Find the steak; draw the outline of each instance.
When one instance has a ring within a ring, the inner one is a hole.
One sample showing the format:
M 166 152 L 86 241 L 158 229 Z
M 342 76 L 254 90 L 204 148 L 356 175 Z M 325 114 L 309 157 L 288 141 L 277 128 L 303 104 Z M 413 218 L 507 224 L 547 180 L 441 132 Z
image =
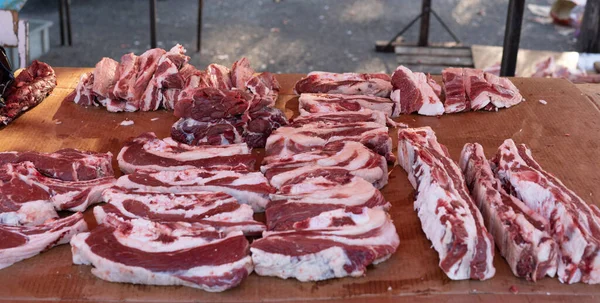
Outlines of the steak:
M 170 170 L 181 170 L 193 168 L 212 168 L 222 170 L 232 169 L 237 170 L 253 170 L 256 160 L 254 156 L 250 154 L 250 150 L 247 145 L 243 143 L 228 145 L 212 145 L 192 146 L 176 142 L 170 138 L 162 140 L 157 138 L 154 133 L 150 132 L 128 140 L 117 157 L 120 169 L 125 173 L 132 173 L 138 170 L 153 170 L 157 171 Z
M 424 73 L 413 72 L 400 64 L 392 75 L 391 83 L 393 88 L 390 98 L 396 103 L 399 108 L 399 113 L 406 114 L 417 112 L 422 115 L 433 116 L 437 116 L 442 115 L 444 111 L 444 107 L 437 94 L 431 86 L 427 77 Z
M 399 114 L 399 109 L 394 102 L 387 98 L 383 98 L 374 96 L 358 95 L 326 94 L 309 94 L 305 93 L 300 95 L 299 102 L 299 111 L 302 116 L 318 113 L 327 113 L 345 111 L 357 112 L 363 109 L 369 109 L 382 112 L 389 117 L 397 117 Z
M 76 213 L 67 217 L 54 220 L 50 220 L 42 224 L 34 226 L 9 226 L 0 224 L 0 239 L 2 239 L 0 246 L 0 269 L 8 267 L 15 263 L 32 257 L 50 249 L 55 246 L 68 243 L 74 235 L 80 232 L 87 231 L 88 227 L 81 213 Z
M 521 201 L 510 195 L 502 188 L 501 183 L 495 176 L 489 163 L 485 156 L 482 146 L 476 143 L 469 143 L 464 146 L 461 154 L 460 165 L 472 195 L 482 213 L 487 228 L 493 236 L 502 255 L 508 263 L 514 275 L 533 281 L 540 279 L 547 275 L 553 277 L 557 270 L 557 246 L 550 233 L 550 223 Z
M 460 168 L 451 160 L 445 147 L 439 144 L 433 131 L 428 127 L 403 129 L 398 130 L 398 160 L 401 166 L 407 171 L 409 180 L 417 192 L 414 207 L 421 222 L 424 233 L 431 242 L 434 249 L 438 252 L 440 259 L 439 266 L 451 280 L 470 279 L 484 280 L 491 278 L 495 273 L 493 262 L 494 251 L 493 240 L 484 225 L 482 216 L 470 195 Z
M 305 77 L 298 81 L 295 85 L 294 91 L 296 94 L 309 93 L 343 94 L 348 95 L 370 95 L 382 97 L 389 97 L 392 89 L 390 82 L 390 76 L 386 74 L 373 74 L 341 73 L 343 74 L 324 72 L 311 72 Z
M 175 140 L 190 145 L 219 145 L 238 144 L 243 142 L 244 123 L 233 119 L 216 119 L 211 121 L 205 122 L 198 121 L 192 118 L 182 118 L 173 124 L 171 131 L 171 137 Z

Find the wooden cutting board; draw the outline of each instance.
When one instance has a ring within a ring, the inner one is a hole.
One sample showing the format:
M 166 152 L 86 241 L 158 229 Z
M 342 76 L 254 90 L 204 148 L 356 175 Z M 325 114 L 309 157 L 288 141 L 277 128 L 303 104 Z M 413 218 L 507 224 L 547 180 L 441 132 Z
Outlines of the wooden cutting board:
M 514 277 L 498 252 L 495 257 L 496 277 L 486 281 L 450 281 L 438 267 L 438 257 L 423 233 L 413 207 L 414 192 L 402 168 L 394 167 L 391 171 L 389 184 L 381 191 L 393 206 L 390 212 L 402 241 L 398 250 L 387 262 L 370 267 L 365 277 L 337 279 L 311 283 L 252 275 L 237 288 L 221 293 L 209 293 L 191 288 L 174 286 L 164 287 L 111 283 L 95 278 L 90 271 L 91 267 L 72 265 L 69 245 L 64 245 L 0 271 L 0 302 L 27 302 L 66 301 L 105 302 L 122 301 L 145 302 L 237 302 L 275 301 L 302 302 L 311 300 L 345 302 L 395 302 L 402 300 L 445 302 L 483 301 L 548 302 L 571 300 L 583 302 L 600 300 L 600 285 L 565 285 L 550 277 L 534 283 Z M 439 141 L 447 146 L 452 157 L 457 160 L 463 145 L 468 142 L 480 142 L 490 157 L 505 138 L 512 138 L 518 143 L 527 143 L 543 167 L 554 174 L 589 203 L 600 204 L 600 109 L 574 86 L 565 80 L 515 78 L 514 82 L 527 101 L 513 108 L 492 112 L 473 112 L 432 117 L 405 115 L 396 120 L 414 127 L 429 125 L 435 130 Z M 167 137 L 175 117 L 168 111 L 128 113 L 110 113 L 101 108 L 84 108 L 72 103 L 62 103 L 63 98 L 69 94 L 76 85 L 80 74 L 91 69 L 79 68 L 57 68 L 58 86 L 48 99 L 0 131 L 0 151 L 19 150 L 51 151 L 68 147 L 107 152 L 117 154 L 126 139 L 151 130 L 161 137 Z M 293 95 L 292 86 L 302 75 L 277 75 L 283 89 L 277 105 L 290 117 L 297 111 L 297 97 Z M 133 126 L 120 126 L 123 120 L 134 120 Z M 396 142 L 396 130 L 390 129 L 390 134 Z M 510 290 L 513 286 L 519 292 L 515 296 Z M 547 100 L 547 105 L 540 104 L 539 99 Z

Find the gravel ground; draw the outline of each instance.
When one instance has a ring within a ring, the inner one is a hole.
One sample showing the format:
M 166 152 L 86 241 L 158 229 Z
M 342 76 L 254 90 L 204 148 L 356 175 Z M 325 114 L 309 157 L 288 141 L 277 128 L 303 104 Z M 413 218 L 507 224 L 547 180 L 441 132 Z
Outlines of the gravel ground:
M 420 1 L 396 0 L 214 0 L 205 0 L 201 53 L 195 53 L 197 0 L 158 0 L 158 47 L 168 48 L 177 43 L 185 45 L 191 58 L 191 63 L 200 68 L 214 62 L 228 65 L 241 56 L 247 56 L 255 69 L 282 73 L 321 70 L 345 72 L 356 71 L 393 71 L 397 64 L 394 54 L 375 53 L 373 41 L 389 39 L 420 12 Z M 131 1 L 115 0 L 73 0 L 71 8 L 74 47 L 60 47 L 57 1 L 30 0 L 20 14 L 25 18 L 49 20 L 55 22 L 50 31 L 51 51 L 40 59 L 54 66 L 94 66 L 104 55 L 116 59 L 128 52 L 140 53 L 149 48 L 149 15 L 148 1 L 140 0 Z M 457 34 L 464 44 L 502 45 L 504 28 L 508 0 L 435 0 L 432 6 Z M 526 12 L 521 41 L 521 48 L 567 51 L 574 49 L 573 35 L 560 35 L 554 25 L 534 23 L 531 13 Z M 430 42 L 452 41 L 432 16 Z M 417 41 L 418 24 L 403 36 L 406 41 Z M 549 5 L 550 0 L 531 0 L 526 3 Z

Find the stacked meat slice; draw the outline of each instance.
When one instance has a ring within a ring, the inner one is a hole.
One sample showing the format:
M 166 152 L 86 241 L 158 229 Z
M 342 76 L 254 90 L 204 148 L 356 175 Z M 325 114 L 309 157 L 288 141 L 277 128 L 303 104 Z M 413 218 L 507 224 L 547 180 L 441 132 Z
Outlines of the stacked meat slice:
M 65 149 L 52 153 L 24 152 L 0 152 L 0 237 L 4 242 L 0 249 L 0 268 L 4 268 L 24 259 L 32 257 L 56 245 L 67 243 L 77 233 L 88 229 L 81 213 L 89 206 L 102 201 L 101 192 L 115 182 L 111 164 L 112 154 L 87 152 L 70 149 Z M 78 212 L 67 217 L 59 218 L 57 211 L 65 210 Z

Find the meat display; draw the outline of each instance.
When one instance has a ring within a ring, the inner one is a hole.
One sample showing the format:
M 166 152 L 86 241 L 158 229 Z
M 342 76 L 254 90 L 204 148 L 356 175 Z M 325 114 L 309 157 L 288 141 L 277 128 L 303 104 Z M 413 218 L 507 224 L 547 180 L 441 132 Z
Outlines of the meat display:
M 371 122 L 360 122 L 340 124 L 334 124 L 318 122 L 306 124 L 298 127 L 282 127 L 273 132 L 266 142 L 266 156 L 278 155 L 281 157 L 288 157 L 300 152 L 307 151 L 314 147 L 324 146 L 329 143 L 344 141 L 355 141 L 363 144 L 377 153 L 384 156 L 390 163 L 396 159 L 392 153 L 392 141 L 388 134 L 388 128 L 379 124 Z
M 408 174 L 408 179 L 416 190 L 417 194 L 414 206 L 420 220 L 424 233 L 431 242 L 434 249 L 438 252 L 440 259 L 439 266 L 451 280 L 468 279 L 484 280 L 493 277 L 495 273 L 493 262 L 494 251 L 493 240 L 484 225 L 482 216 L 470 195 L 460 168 L 451 159 L 445 147 L 437 142 L 437 138 L 430 127 L 399 129 L 398 134 L 398 162 Z
M 137 219 L 125 221 L 109 216 L 109 221 L 90 232 L 78 234 L 70 240 L 74 264 L 93 265 L 91 273 L 101 279 L 113 282 L 121 282 L 156 285 L 182 285 L 214 292 L 227 290 L 240 284 L 252 271 L 252 261 L 249 255 L 249 243 L 240 231 L 225 233 L 208 226 L 185 223 L 160 223 Z
M 262 212 L 269 200 L 269 194 L 274 193 L 273 189 L 269 184 L 267 179 L 260 172 L 254 172 L 232 171 L 228 170 L 222 171 L 198 169 L 189 169 L 178 171 L 137 171 L 131 174 L 120 177 L 114 185 L 125 188 L 134 189 L 143 192 L 178 193 L 187 193 L 199 191 L 203 191 L 224 192 L 234 197 L 241 203 L 250 205 L 255 212 Z
M 13 84 L 3 93 L 4 103 L 0 102 L 0 125 L 7 125 L 24 112 L 36 106 L 40 103 L 53 91 L 57 84 L 55 72 L 48 64 L 35 60 L 15 78 Z
M 510 195 L 503 189 L 500 181 L 496 178 L 488 161 L 485 156 L 482 146 L 476 143 L 468 143 L 463 148 L 460 160 L 460 166 L 464 173 L 467 184 L 473 197 L 482 213 L 487 228 L 493 236 L 502 255 L 507 261 L 514 275 L 534 281 L 542 278 L 546 275 L 552 277 L 557 273 L 557 246 L 550 233 L 550 223 L 521 201 Z
M 67 243 L 71 240 L 71 237 L 80 232 L 87 231 L 88 228 L 81 213 L 77 213 L 61 219 L 50 220 L 40 225 L 32 226 L 11 226 L 0 224 L 0 237 L 3 241 L 0 245 L 0 269 L 5 268 L 25 259 L 30 258 L 43 252 L 55 246 Z
M 271 156 L 264 159 L 261 169 L 271 184 L 277 188 L 292 178 L 296 178 L 304 174 L 310 173 L 323 167 L 331 167 L 340 168 L 348 171 L 353 175 L 360 177 L 373 184 L 376 188 L 381 188 L 387 184 L 388 176 L 387 164 L 384 157 L 373 152 L 360 143 L 351 141 L 346 142 L 338 141 L 319 147 L 314 148 L 310 151 L 295 154 L 289 157 L 285 157 Z
M 360 111 L 350 112 L 333 112 L 319 113 L 296 117 L 291 124 L 292 126 L 296 127 L 311 123 L 321 122 L 330 123 L 337 123 L 341 124 L 359 122 L 373 122 L 385 126 L 387 121 L 386 115 L 382 112 L 368 109 L 361 109 Z
M 312 93 L 339 94 L 350 95 L 370 95 L 382 97 L 389 97 L 392 89 L 390 76 L 386 74 L 377 74 L 339 73 L 319 72 L 314 71 L 310 73 L 296 83 L 294 90 L 295 94 Z
M 42 153 L 30 151 L 24 152 L 0 152 L 0 165 L 11 163 L 31 162 L 39 172 L 48 177 L 68 181 L 85 181 L 114 175 L 113 169 L 111 164 L 112 156 L 111 152 L 105 153 L 101 153 L 77 150 L 75 149 L 62 149 L 52 153 Z
M 398 117 L 400 109 L 399 105 L 389 99 L 374 96 L 358 95 L 326 94 L 314 94 L 302 93 L 299 98 L 299 107 L 300 115 L 304 116 L 317 113 L 328 113 L 346 111 L 356 112 L 366 108 L 369 109 L 382 112 L 389 117 Z
M 399 239 L 394 226 L 385 211 L 364 208 L 353 211 L 335 210 L 312 220 L 303 228 L 291 231 L 275 232 L 265 232 L 262 239 L 255 240 L 251 245 L 252 259 L 257 274 L 265 276 L 276 276 L 284 279 L 295 278 L 301 281 L 318 281 L 332 278 L 349 276 L 358 277 L 364 275 L 368 265 L 377 264 L 386 260 L 395 252 L 399 244 Z
M 103 191 L 103 200 L 109 204 L 93 208 L 96 220 L 99 224 L 103 223 L 108 214 L 127 220 L 138 218 L 156 222 L 177 222 L 198 223 L 211 226 L 223 232 L 242 231 L 247 235 L 259 235 L 265 230 L 265 226 L 260 222 L 254 221 L 252 208 L 244 204 L 239 204 L 235 198 L 223 192 L 215 192 L 171 193 L 141 192 L 130 189 L 125 189 L 116 187 Z
M 392 75 L 391 83 L 393 87 L 391 98 L 399 107 L 399 113 L 406 114 L 417 112 L 422 115 L 433 116 L 438 116 L 443 114 L 444 110 L 444 106 L 436 93 L 430 84 L 431 80 L 423 73 L 416 72 L 414 73 L 409 69 L 401 65 L 396 70 Z
M 162 140 L 156 137 L 154 133 L 148 132 L 127 141 L 117 157 L 120 169 L 125 173 L 132 173 L 138 170 L 153 170 L 157 171 L 172 170 L 181 170 L 195 168 L 213 168 L 221 170 L 253 170 L 255 165 L 255 157 L 250 154 L 250 150 L 245 143 L 226 145 L 210 145 L 192 146 L 177 142 L 169 138 Z M 0 153 L 0 163 L 2 158 Z
M 530 150 L 524 145 L 517 145 L 509 138 L 500 147 L 493 161 L 496 166 L 496 174 L 510 193 L 515 195 L 529 207 L 550 222 L 551 233 L 559 248 L 558 265 L 558 277 L 561 282 L 570 284 L 580 282 L 592 284 L 600 283 L 600 210 L 594 205 L 588 205 L 582 199 L 569 189 L 557 178 L 543 169 L 533 158 Z

